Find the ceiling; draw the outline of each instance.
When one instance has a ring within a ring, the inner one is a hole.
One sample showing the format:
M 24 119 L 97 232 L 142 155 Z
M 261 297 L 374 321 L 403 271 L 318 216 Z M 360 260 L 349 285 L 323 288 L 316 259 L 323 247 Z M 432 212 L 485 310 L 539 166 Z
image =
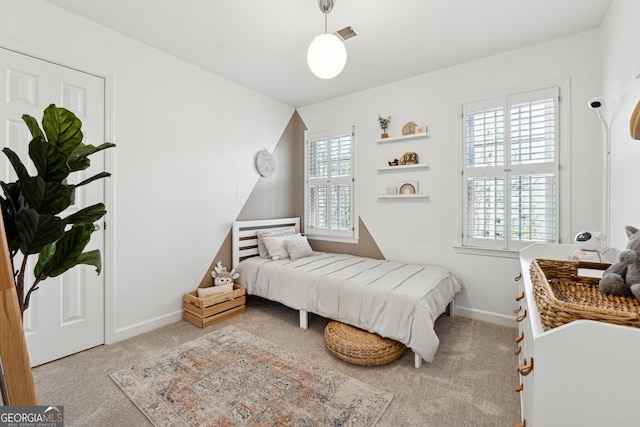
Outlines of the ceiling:
M 328 31 L 333 32 L 347 26 L 353 26 L 359 35 L 344 42 L 349 56 L 344 71 L 335 79 L 323 80 L 312 75 L 306 64 L 306 51 L 313 38 L 324 31 L 324 19 L 316 0 L 134 0 L 89 1 L 85 0 L 45 0 L 155 48 L 293 107 L 300 107 L 492 55 L 599 27 L 611 0 L 393 0 L 336 0 L 333 10 L 328 16 Z

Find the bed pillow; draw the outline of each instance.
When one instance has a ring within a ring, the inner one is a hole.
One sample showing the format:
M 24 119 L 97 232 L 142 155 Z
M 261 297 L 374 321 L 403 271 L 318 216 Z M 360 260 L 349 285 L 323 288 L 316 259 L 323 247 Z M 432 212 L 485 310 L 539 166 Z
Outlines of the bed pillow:
M 273 260 L 277 260 L 290 257 L 288 252 L 284 245 L 284 240 L 289 239 L 295 236 L 300 236 L 300 232 L 298 234 L 282 236 L 272 236 L 264 237 L 263 240 L 268 252 L 268 258 Z
M 313 251 L 308 242 L 307 237 L 299 234 L 284 237 L 283 244 L 287 251 L 291 260 L 309 256 L 313 254 Z
M 283 236 L 288 235 L 292 235 L 297 233 L 296 229 L 292 225 L 287 227 L 281 227 L 262 230 L 258 230 L 256 233 L 258 241 L 258 251 L 260 256 L 264 258 L 269 258 L 268 251 L 263 241 L 263 237 Z

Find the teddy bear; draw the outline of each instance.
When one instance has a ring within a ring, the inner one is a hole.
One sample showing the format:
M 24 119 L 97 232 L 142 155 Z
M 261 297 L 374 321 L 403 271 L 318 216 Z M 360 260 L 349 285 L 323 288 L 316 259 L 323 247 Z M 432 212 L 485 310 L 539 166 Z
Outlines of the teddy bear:
M 603 276 L 599 283 L 599 288 L 605 293 L 611 295 L 619 295 L 634 296 L 640 300 L 640 230 L 631 226 L 626 226 L 625 231 L 628 237 L 627 247 L 619 253 L 617 262 L 612 264 L 604 271 Z

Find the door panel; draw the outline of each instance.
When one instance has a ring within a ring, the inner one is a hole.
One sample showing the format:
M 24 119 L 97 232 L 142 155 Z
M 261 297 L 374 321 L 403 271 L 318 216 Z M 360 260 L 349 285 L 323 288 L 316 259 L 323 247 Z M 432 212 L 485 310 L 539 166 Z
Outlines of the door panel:
M 36 171 L 28 156 L 28 143 L 31 139 L 30 133 L 21 118 L 24 113 L 33 116 L 40 124 L 44 109 L 51 104 L 64 107 L 73 112 L 83 122 L 84 143 L 98 145 L 104 142 L 104 79 L 92 75 L 0 48 L 0 133 L 3 145 L 8 146 L 20 156 L 32 176 Z M 33 292 L 29 308 L 25 311 L 23 321 L 32 367 L 104 343 L 104 284 L 103 275 L 98 276 L 94 267 L 79 266 L 58 277 L 48 279 L 40 283 L 39 289 Z M 86 206 L 105 200 L 103 180 L 98 180 L 76 190 L 76 203 L 60 216 L 66 216 Z M 102 152 L 91 156 L 91 167 L 87 170 L 70 174 L 69 183 L 76 183 L 104 170 L 104 158 Z M 99 249 L 104 254 L 104 226 L 100 221 L 98 230 L 92 234 L 87 250 Z M 3 154 L 0 163 L 0 178 L 4 181 L 14 181 L 14 171 Z M 30 258 L 25 281 L 25 294 L 34 281 L 33 266 L 38 259 L 35 255 Z M 21 260 L 19 254 L 14 262 L 17 266 Z

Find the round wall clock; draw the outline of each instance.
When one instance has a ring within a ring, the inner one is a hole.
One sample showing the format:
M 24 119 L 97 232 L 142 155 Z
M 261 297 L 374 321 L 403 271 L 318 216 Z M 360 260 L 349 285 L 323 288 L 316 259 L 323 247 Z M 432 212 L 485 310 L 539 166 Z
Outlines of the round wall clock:
M 257 153 L 256 160 L 256 168 L 259 174 L 264 177 L 269 177 L 274 172 L 275 168 L 275 160 L 272 154 L 267 150 L 265 149 Z

